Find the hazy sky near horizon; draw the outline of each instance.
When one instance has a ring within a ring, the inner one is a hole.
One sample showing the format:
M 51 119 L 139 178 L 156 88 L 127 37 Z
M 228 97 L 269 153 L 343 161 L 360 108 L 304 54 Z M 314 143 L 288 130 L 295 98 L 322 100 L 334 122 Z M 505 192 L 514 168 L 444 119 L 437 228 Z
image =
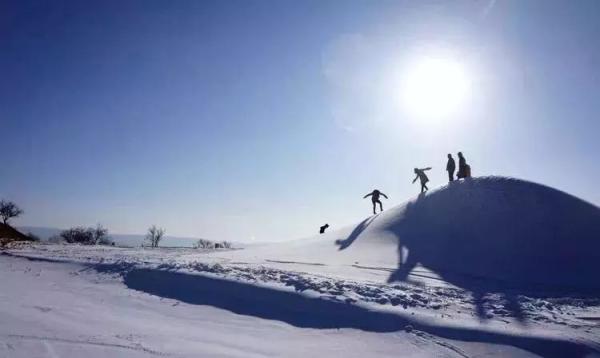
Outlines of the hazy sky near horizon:
M 370 213 L 371 203 L 361 197 L 377 187 L 391 198 L 383 203 L 387 209 L 418 194 L 418 184 L 411 185 L 414 167 L 432 166 L 430 188 L 446 184 L 446 154 L 462 150 L 476 175 L 506 175 L 543 183 L 599 205 L 600 99 L 600 1 L 358 1 L 288 0 L 146 1 L 3 1 L 0 5 L 0 119 L 5 157 L 0 174 L 0 197 L 16 201 L 26 212 L 17 225 L 64 227 L 101 223 L 116 233 L 143 233 L 152 223 L 165 227 L 168 234 L 240 241 L 286 240 L 311 235 L 326 221 L 334 228 L 358 222 Z M 425 58 L 441 58 L 461 65 L 470 88 L 456 111 L 425 119 L 406 110 L 401 100 L 404 80 Z

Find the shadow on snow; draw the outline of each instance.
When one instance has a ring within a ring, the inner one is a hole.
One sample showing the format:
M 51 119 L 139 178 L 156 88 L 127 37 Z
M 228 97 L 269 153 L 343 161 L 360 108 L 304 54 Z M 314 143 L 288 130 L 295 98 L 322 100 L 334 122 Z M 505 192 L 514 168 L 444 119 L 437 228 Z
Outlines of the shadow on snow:
M 410 325 L 415 329 L 446 339 L 513 346 L 546 357 L 583 357 L 600 352 L 582 343 L 543 337 L 514 335 L 470 328 L 447 327 L 420 323 L 418 320 L 405 318 L 398 314 L 370 310 L 361 306 L 328 300 L 323 298 L 309 297 L 301 294 L 248 284 L 242 282 L 174 272 L 148 269 L 133 269 L 125 274 L 124 283 L 130 288 L 157 296 L 179 300 L 191 304 L 212 306 L 238 314 L 285 322 L 296 327 L 322 329 L 352 328 L 373 332 L 393 332 L 401 330 Z
M 392 233 L 397 237 L 399 262 L 398 267 L 389 277 L 388 282 L 407 280 L 411 271 L 419 264 L 437 273 L 443 280 L 473 293 L 477 313 L 480 318 L 485 318 L 484 302 L 486 293 L 499 293 L 504 296 L 507 308 L 519 320 L 524 321 L 525 317 L 518 300 L 520 294 L 531 296 L 554 294 L 591 293 L 595 296 L 600 290 L 600 281 L 596 278 L 600 266 L 600 209 L 566 193 L 541 185 L 513 179 L 493 178 L 481 178 L 452 183 L 447 187 L 426 195 L 421 195 L 414 201 L 408 204 L 401 218 L 380 229 Z M 408 252 L 406 258 L 402 259 L 402 252 Z
M 347 248 L 352 245 L 352 244 L 369 225 L 370 225 L 377 215 L 372 216 L 367 218 L 357 225 L 346 239 L 342 240 L 336 240 L 335 244 L 339 246 L 339 250 L 343 250 Z
M 472 293 L 477 316 L 486 319 L 485 296 L 489 293 L 497 293 L 503 296 L 506 309 L 522 323 L 527 320 L 517 296 L 544 297 L 579 294 L 597 296 L 600 291 L 600 281 L 596 278 L 600 267 L 600 208 L 561 191 L 534 183 L 513 179 L 491 177 L 470 179 L 451 183 L 442 189 L 420 195 L 405 207 L 390 213 L 382 225 L 368 227 L 376 216 L 369 217 L 358 224 L 347 238 L 335 242 L 342 251 L 356 242 L 368 228 L 371 239 L 377 239 L 379 233 L 391 234 L 396 238 L 399 263 L 387 282 L 407 281 L 413 269 L 419 264 L 436 273 L 445 281 Z
M 123 275 L 123 282 L 129 288 L 161 297 L 174 299 L 191 304 L 212 306 L 238 314 L 281 321 L 296 327 L 322 329 L 352 328 L 372 332 L 396 332 L 404 329 L 409 325 L 416 329 L 442 338 L 461 341 L 504 345 L 519 348 L 544 357 L 588 357 L 594 354 L 600 354 L 600 348 L 585 343 L 546 337 L 515 335 L 481 329 L 425 324 L 414 318 L 408 318 L 396 313 L 376 311 L 357 305 L 329 300 L 324 298 L 306 296 L 301 294 L 235 281 L 154 269 L 137 268 L 132 264 L 116 263 L 112 264 L 83 264 L 86 270 L 92 269 L 101 273 L 118 274 Z M 31 257 L 2 253 L 7 256 L 35 261 L 58 263 L 80 263 L 64 260 Z

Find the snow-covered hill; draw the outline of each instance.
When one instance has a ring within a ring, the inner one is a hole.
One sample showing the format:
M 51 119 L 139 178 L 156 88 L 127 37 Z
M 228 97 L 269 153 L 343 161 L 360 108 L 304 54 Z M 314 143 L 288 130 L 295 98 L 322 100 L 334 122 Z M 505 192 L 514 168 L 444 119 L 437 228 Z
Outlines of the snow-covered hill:
M 235 253 L 236 258 L 276 260 L 328 266 L 365 267 L 393 270 L 387 281 L 404 281 L 416 266 L 420 265 L 451 281 L 459 279 L 463 276 L 500 280 L 513 286 L 541 285 L 546 288 L 581 289 L 600 289 L 600 281 L 596 278 L 600 268 L 600 209 L 575 197 L 539 184 L 509 178 L 489 177 L 456 182 L 420 196 L 408 202 L 377 215 L 366 218 L 354 226 L 290 243 L 267 245 Z
M 325 354 L 348 356 L 392 356 L 398 352 L 387 348 L 396 347 L 411 356 L 513 356 L 600 357 L 600 279 L 600 208 L 562 192 L 540 185 L 514 179 L 487 177 L 452 183 L 346 228 L 291 242 L 250 246 L 243 250 L 133 249 L 63 245 L 28 245 L 11 249 L 0 260 L 13 269 L 0 272 L 9 292 L 28 292 L 17 273 L 23 272 L 32 285 L 47 271 L 58 270 L 52 275 L 55 284 L 77 293 L 79 285 L 89 290 L 88 281 L 77 283 L 81 272 L 90 281 L 103 285 L 99 293 L 123 315 L 123 307 L 146 307 L 148 297 L 164 298 L 170 307 L 152 303 L 152 310 L 160 311 L 146 324 L 161 324 L 166 319 L 179 328 L 150 335 L 144 327 L 113 318 L 121 332 L 129 331 L 140 349 L 125 348 L 137 355 L 168 354 L 188 356 L 199 353 L 238 357 L 250 352 L 257 356 L 304 356 L 307 352 L 271 339 L 258 339 L 248 327 L 254 326 L 268 338 L 278 336 L 271 324 L 286 326 L 285 340 L 297 335 L 304 343 L 314 339 Z M 210 319 L 199 322 L 198 330 L 211 330 L 209 338 L 184 335 L 190 322 L 181 319 L 210 307 Z M 30 298 L 32 307 L 48 307 L 54 312 L 69 311 L 51 291 Z M 219 337 L 227 332 L 241 336 L 243 343 L 230 350 L 232 343 Z M 101 343 L 116 349 L 125 344 L 119 339 L 105 336 Z M 0 307 L 15 305 L 19 298 L 0 294 Z M 58 330 L 64 337 L 46 342 L 76 341 L 70 331 Z M 364 350 L 345 341 L 351 337 L 367 342 Z M 98 324 L 111 317 L 110 309 L 99 318 L 88 310 Z M 208 348 L 193 345 L 194 338 L 211 343 Z M 77 326 L 79 318 L 69 314 L 68 325 Z M 187 337 L 179 347 L 172 346 L 181 334 Z M 22 344 L 21 334 L 12 338 L 11 344 Z M 134 300 L 125 304 L 114 292 Z M 175 312 L 170 304 L 177 304 L 184 313 Z M 10 315 L 8 322 L 19 322 L 18 316 Z M 367 346 L 376 341 L 386 348 Z M 11 329 L 0 323 L 0 333 Z M 235 328 L 241 318 L 245 329 Z M 98 306 L 95 300 L 85 305 Z M 347 343 L 336 345 L 338 338 Z M 217 321 L 220 328 L 212 331 Z

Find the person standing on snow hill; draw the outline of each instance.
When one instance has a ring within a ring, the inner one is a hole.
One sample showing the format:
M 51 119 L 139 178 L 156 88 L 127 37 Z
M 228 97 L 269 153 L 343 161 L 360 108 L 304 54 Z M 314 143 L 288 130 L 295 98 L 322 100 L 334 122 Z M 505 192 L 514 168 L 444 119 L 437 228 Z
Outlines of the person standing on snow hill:
M 459 162 L 459 169 L 457 174 L 457 178 L 459 179 L 463 178 L 467 178 L 471 176 L 471 172 L 470 167 L 466 162 L 466 160 L 463 155 L 462 152 L 458 152 Z
M 373 207 L 373 214 L 376 214 L 376 204 L 379 203 L 380 209 L 380 211 L 383 211 L 382 203 L 379 199 L 380 194 L 381 195 L 387 199 L 389 198 L 383 193 L 376 189 L 370 193 L 364 196 L 363 199 L 368 197 L 371 196 Z
M 426 174 L 425 175 L 425 171 L 432 169 L 431 167 L 429 167 L 422 169 L 414 168 L 414 172 L 416 176 L 412 183 L 414 184 L 417 179 L 420 179 L 421 187 L 421 193 L 429 189 L 426 185 L 426 184 L 429 180 Z
M 448 160 L 446 168 L 446 170 L 448 173 L 449 178 L 449 182 L 455 181 L 454 180 L 454 173 L 456 168 L 456 164 L 451 154 L 448 154 Z

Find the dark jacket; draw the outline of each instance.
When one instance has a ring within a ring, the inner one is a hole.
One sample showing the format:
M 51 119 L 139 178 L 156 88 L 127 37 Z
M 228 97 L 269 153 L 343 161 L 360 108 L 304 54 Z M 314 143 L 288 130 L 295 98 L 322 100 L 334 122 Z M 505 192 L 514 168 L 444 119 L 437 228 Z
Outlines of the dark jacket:
M 416 169 L 415 173 L 416 175 L 415 180 L 414 178 L 413 183 L 418 179 L 420 180 L 420 182 L 424 184 L 428 182 L 429 180 L 426 174 L 425 175 L 425 171 L 432 169 L 430 168 L 426 168 L 422 169 Z
M 371 196 L 372 201 L 375 202 L 379 201 L 379 199 L 380 195 L 386 198 L 387 199 L 388 197 L 384 194 L 382 193 L 378 190 L 374 190 L 373 192 L 368 194 L 363 197 L 366 198 L 369 196 Z
M 465 156 L 459 156 L 459 169 L 457 175 L 458 178 L 465 178 L 469 176 L 469 174 L 467 170 L 467 166 L 468 166 L 464 157 Z
M 371 193 L 372 195 L 372 200 L 375 201 L 379 200 L 380 192 L 381 191 L 375 190 Z
M 454 159 L 453 158 L 449 158 L 447 163 L 446 170 L 446 171 L 450 172 L 454 172 L 456 168 L 456 164 Z

